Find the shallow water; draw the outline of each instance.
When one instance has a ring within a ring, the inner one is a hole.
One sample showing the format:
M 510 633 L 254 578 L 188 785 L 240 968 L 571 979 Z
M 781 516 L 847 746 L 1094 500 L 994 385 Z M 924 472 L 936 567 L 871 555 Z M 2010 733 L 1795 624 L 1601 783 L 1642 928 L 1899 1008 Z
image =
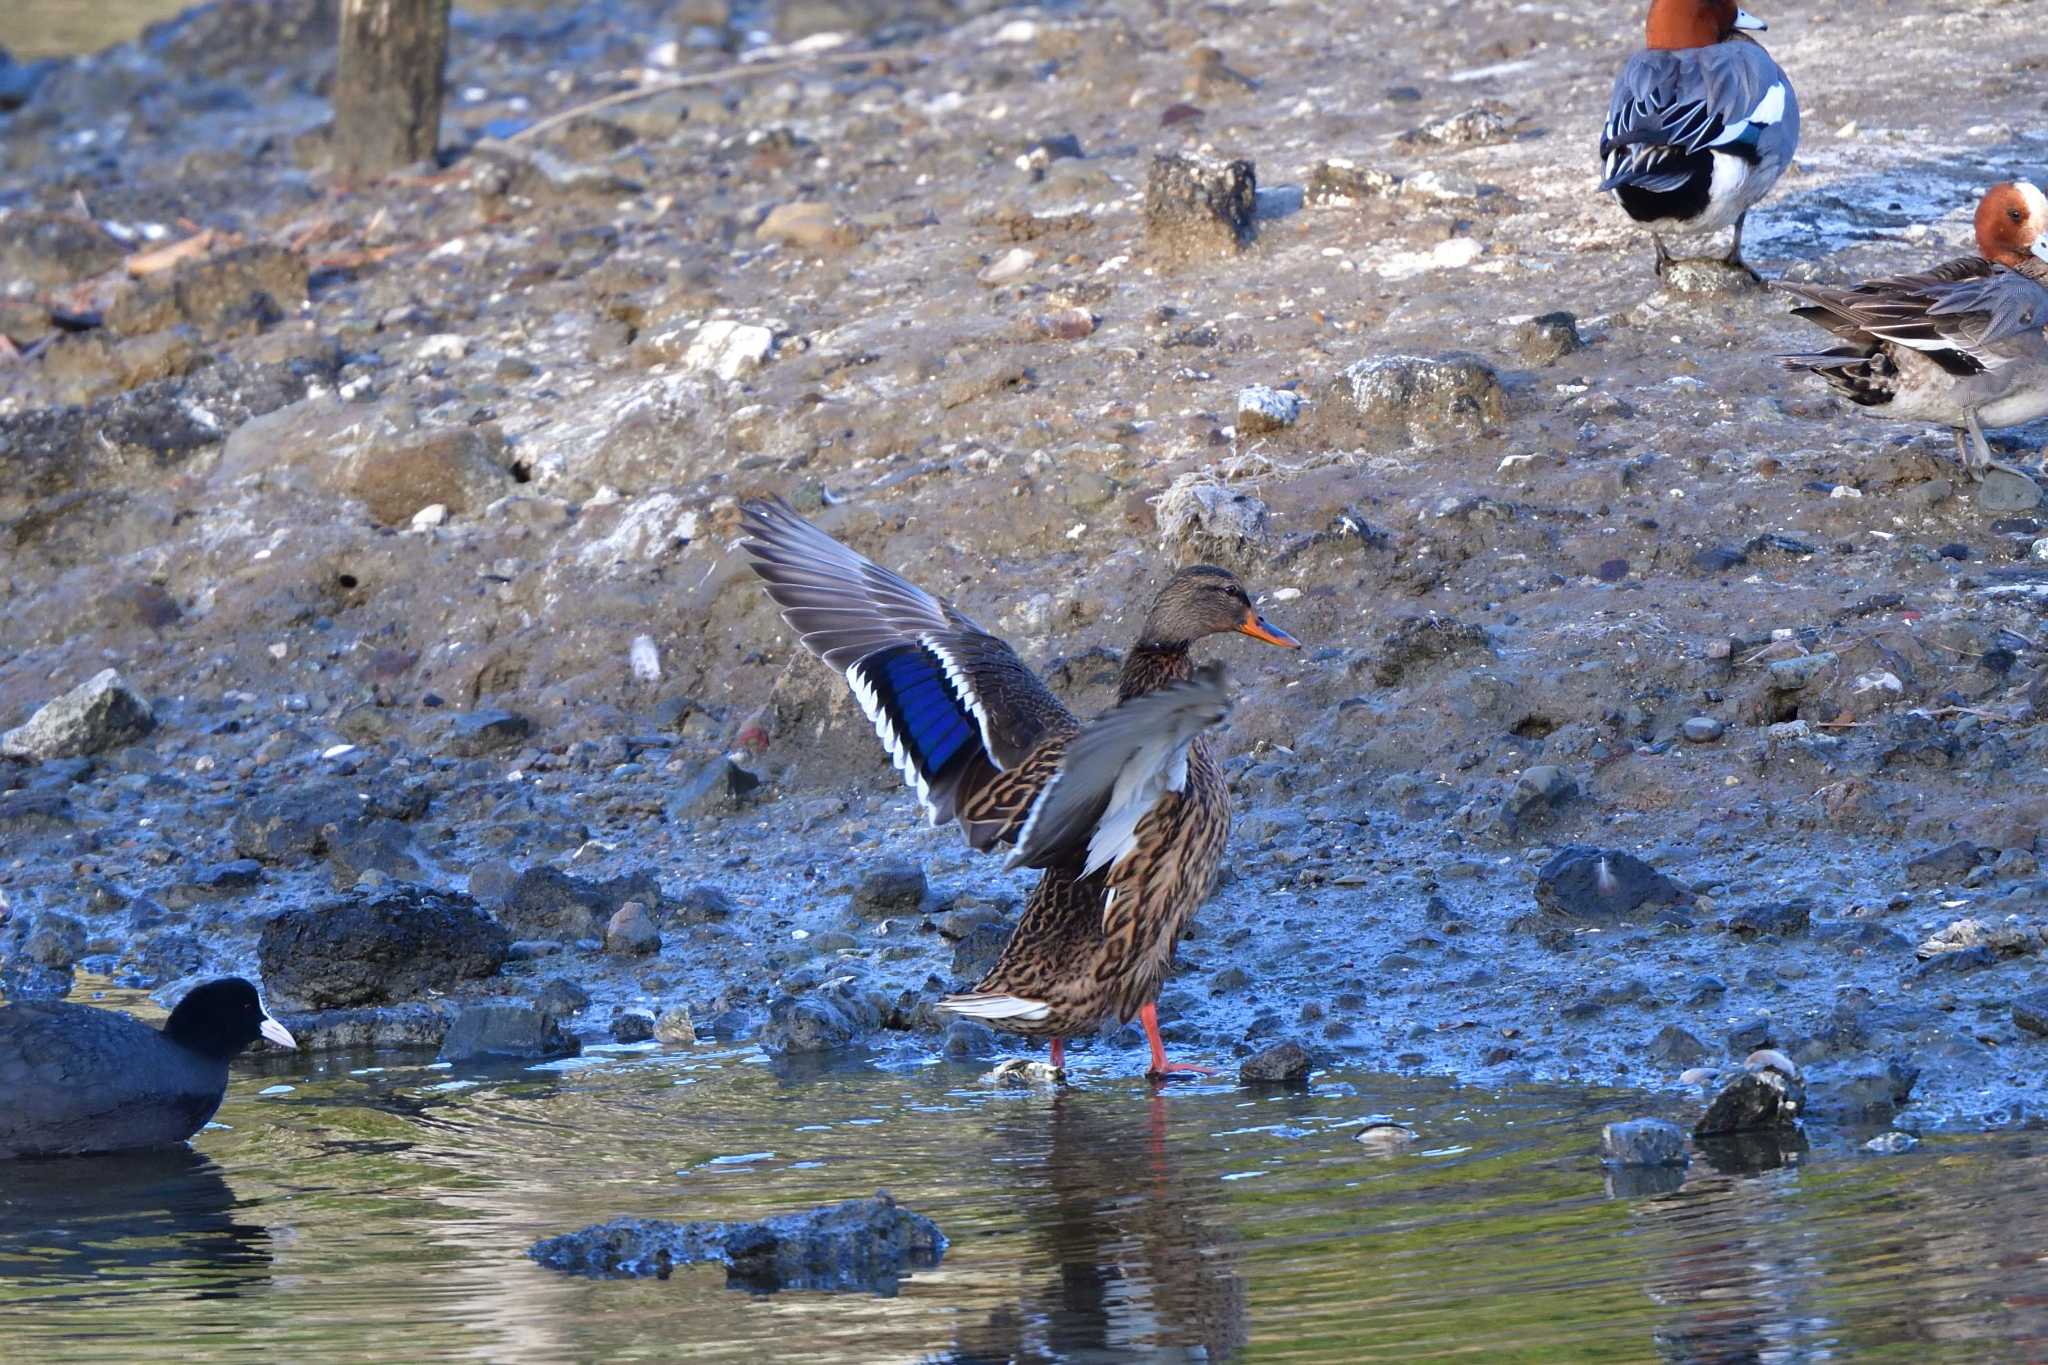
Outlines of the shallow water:
M 0 1165 L 0 1335 L 11 1359 L 777 1359 L 836 1360 L 1404 1359 L 1585 1360 L 2024 1359 L 2048 1353 L 2048 1278 L 2041 1258 L 2048 1165 L 2037 1137 L 1935 1138 L 1908 1154 L 1872 1156 L 1846 1143 L 1760 1157 L 1777 1168 L 1723 1174 L 1698 1161 L 1679 1190 L 1659 1195 L 1614 1189 L 1593 1155 L 1601 1122 L 1640 1111 L 1626 1094 L 1530 1089 L 1496 1092 L 1370 1074 L 1321 1074 L 1309 1093 L 1255 1094 L 1221 1082 L 1152 1089 L 1128 1077 L 1128 1057 L 1083 1058 L 1067 1093 L 990 1091 L 971 1067 L 778 1069 L 747 1049 L 705 1047 L 597 1053 L 557 1067 L 458 1072 L 400 1056 L 245 1064 L 215 1128 L 170 1154 Z M 585 1281 L 538 1268 L 523 1253 L 536 1238 L 617 1216 L 756 1217 L 880 1189 L 936 1220 L 952 1242 L 938 1269 L 911 1272 L 896 1296 L 727 1290 L 720 1266 L 684 1266 L 668 1281 Z M 1374 1156 L 1353 1135 L 1375 1116 L 1411 1125 L 1420 1139 L 1400 1155 Z

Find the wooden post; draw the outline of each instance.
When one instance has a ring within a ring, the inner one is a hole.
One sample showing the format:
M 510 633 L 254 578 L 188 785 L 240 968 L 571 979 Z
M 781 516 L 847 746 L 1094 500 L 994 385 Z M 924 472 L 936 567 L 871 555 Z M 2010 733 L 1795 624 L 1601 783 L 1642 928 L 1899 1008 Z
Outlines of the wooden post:
M 343 175 L 376 176 L 434 157 L 438 143 L 451 0 L 342 0 L 338 67 L 333 90 L 336 167 Z

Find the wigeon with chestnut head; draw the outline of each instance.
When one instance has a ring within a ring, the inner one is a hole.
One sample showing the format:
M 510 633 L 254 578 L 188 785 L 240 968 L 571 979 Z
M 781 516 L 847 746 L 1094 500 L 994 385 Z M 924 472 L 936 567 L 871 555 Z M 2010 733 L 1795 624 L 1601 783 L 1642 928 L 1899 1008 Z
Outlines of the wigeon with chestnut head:
M 1741 243 L 1745 214 L 1772 188 L 1793 157 L 1798 142 L 1799 110 L 1792 86 L 1782 69 L 1747 33 L 1767 26 L 1729 0 L 1652 0 L 1646 27 L 1647 49 L 1630 58 L 1616 81 L 1600 147 L 1605 177 L 1598 188 L 1613 192 L 1627 215 L 1652 230 L 1660 276 L 1671 261 L 1663 234 L 1687 235 L 1735 229 L 1725 263 L 1743 270 Z
M 1952 427 L 1958 456 L 1974 479 L 1992 468 L 2024 473 L 1993 457 L 1982 428 L 2021 425 L 2048 415 L 2048 230 L 2048 199 L 2035 185 L 2020 180 L 1993 186 L 1980 201 L 1973 220 L 1978 255 L 1953 260 L 1924 273 L 1879 279 L 1850 287 L 1780 284 L 1803 302 L 1793 314 L 1825 328 L 1848 343 L 1825 352 L 1781 357 L 1788 368 L 1815 373 L 1866 415 Z

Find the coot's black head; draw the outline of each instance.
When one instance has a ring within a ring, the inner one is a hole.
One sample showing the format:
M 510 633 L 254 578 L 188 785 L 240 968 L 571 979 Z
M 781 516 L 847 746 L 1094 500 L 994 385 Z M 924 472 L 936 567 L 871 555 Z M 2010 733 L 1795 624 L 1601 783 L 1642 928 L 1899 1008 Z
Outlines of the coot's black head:
M 202 1055 L 223 1060 L 230 1059 L 261 1037 L 287 1049 L 297 1047 L 292 1035 L 265 1011 L 255 987 L 244 978 L 228 977 L 205 983 L 190 990 L 174 1009 L 163 1029 L 165 1036 Z

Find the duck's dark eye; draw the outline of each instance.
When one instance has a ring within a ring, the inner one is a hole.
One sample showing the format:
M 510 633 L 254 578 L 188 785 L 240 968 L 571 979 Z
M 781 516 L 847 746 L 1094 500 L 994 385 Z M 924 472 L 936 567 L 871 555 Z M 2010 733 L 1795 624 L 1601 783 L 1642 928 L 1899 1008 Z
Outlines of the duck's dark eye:
M 2017 223 L 2024 220 L 2024 213 L 2018 209 L 2009 209 L 2008 214 L 2010 220 Z

